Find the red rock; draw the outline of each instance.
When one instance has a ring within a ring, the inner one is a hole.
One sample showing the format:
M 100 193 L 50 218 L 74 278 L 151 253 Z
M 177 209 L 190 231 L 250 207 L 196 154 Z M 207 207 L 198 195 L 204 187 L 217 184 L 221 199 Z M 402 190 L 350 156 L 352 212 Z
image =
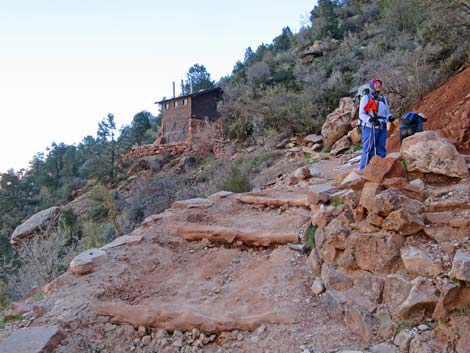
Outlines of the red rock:
M 360 198 L 359 205 L 369 210 L 371 209 L 373 200 L 375 196 L 380 193 L 383 189 L 382 185 L 376 182 L 372 182 L 368 181 L 370 182 L 366 182 L 362 190 L 361 196 Z
M 467 229 L 463 228 L 458 228 L 442 226 L 444 227 L 431 226 L 433 227 L 428 227 L 424 228 L 424 231 L 427 236 L 437 242 L 440 243 L 453 240 L 463 240 L 468 234 Z
M 400 209 L 390 213 L 384 221 L 382 225 L 382 228 L 387 230 L 399 232 L 402 235 L 406 236 L 411 235 L 417 233 L 424 228 L 424 223 L 420 215 L 417 214 L 405 209 Z
M 429 281 L 422 277 L 416 277 L 411 283 L 412 286 L 407 298 L 401 304 L 398 309 L 399 318 L 402 320 L 408 320 L 415 323 L 422 321 L 425 317 L 430 317 L 438 302 L 438 298 L 435 293 L 436 290 L 433 284 Z
M 353 282 L 348 276 L 334 269 L 328 264 L 325 264 L 322 266 L 321 277 L 327 289 L 331 288 L 336 290 L 343 291 L 351 287 Z
M 334 207 L 330 206 L 328 206 L 324 207 L 323 204 L 318 210 L 317 212 L 313 213 L 312 218 L 312 225 L 317 225 L 318 229 L 322 229 L 326 227 L 326 226 L 333 218 Z
M 432 202 L 427 205 L 425 209 L 425 212 L 437 212 L 446 211 L 465 210 L 470 209 L 470 203 L 466 200 L 452 200 L 448 201 L 440 201 Z
M 338 190 L 337 188 L 332 186 L 333 185 L 326 183 L 328 184 L 324 184 L 316 185 L 310 188 L 309 189 L 307 193 L 307 201 L 310 205 L 314 205 L 320 203 L 327 203 L 330 199 L 332 194 L 336 193 Z
M 385 279 L 383 297 L 383 301 L 388 307 L 393 317 L 398 317 L 398 309 L 408 296 L 411 289 L 411 283 L 402 276 L 398 274 L 390 274 Z
M 448 224 L 452 220 L 453 216 L 451 212 L 431 212 L 429 213 L 424 213 L 425 220 L 429 223 L 434 224 Z
M 103 250 L 97 249 L 89 249 L 76 256 L 71 262 L 69 267 L 69 271 L 79 275 L 83 275 L 92 272 L 97 265 L 105 263 L 108 260 L 106 254 Z
M 377 227 L 370 224 L 366 221 L 359 221 L 361 222 L 356 222 L 351 224 L 351 229 L 356 230 L 363 233 L 375 233 L 380 231 L 380 228 Z
M 439 300 L 437 304 L 433 313 L 433 320 L 444 320 L 448 318 L 448 314 L 456 310 L 464 310 L 470 306 L 470 287 L 460 286 L 453 283 L 449 281 L 443 286 L 439 288 L 440 294 Z
M 392 188 L 393 189 L 388 189 L 380 193 L 374 197 L 372 202 L 369 211 L 370 212 L 386 217 L 393 211 L 403 208 L 408 210 L 416 214 L 421 214 L 423 209 L 423 204 L 417 200 L 411 199 L 406 196 L 398 189 Z
M 384 179 L 389 178 L 401 177 L 404 172 L 399 159 L 394 154 L 390 157 L 382 158 L 378 156 L 374 156 L 366 167 L 363 172 L 363 178 L 369 181 L 377 183 L 381 183 Z
M 371 302 L 379 303 L 381 299 L 385 281 L 382 277 L 374 275 L 366 271 L 356 271 L 354 276 L 353 283 L 353 287 L 359 292 L 363 295 L 367 297 Z
M 368 234 L 360 233 L 352 233 L 348 238 L 348 246 L 355 250 L 355 258 L 357 266 L 364 270 L 369 271 L 375 274 L 381 274 L 386 273 L 392 269 L 400 259 L 400 249 L 404 241 L 403 237 L 396 234 L 392 234 L 372 233 Z M 374 257 L 370 255 L 374 253 Z
M 374 336 L 374 328 L 375 324 L 373 316 L 365 310 L 357 307 L 347 307 L 345 313 L 345 323 L 355 334 L 359 335 L 366 344 L 369 344 L 372 340 Z
M 398 330 L 398 326 L 396 322 L 392 320 L 391 314 L 386 305 L 380 305 L 377 309 L 374 315 L 375 318 L 378 323 L 377 332 L 377 336 L 382 340 L 387 340 L 394 336 Z
M 343 180 L 340 184 L 339 187 L 343 189 L 352 189 L 356 191 L 358 191 L 362 189 L 365 183 L 365 181 L 360 174 L 355 171 L 351 171 Z
M 416 275 L 420 275 L 435 276 L 443 271 L 442 267 L 440 263 L 434 261 L 425 251 L 413 246 L 408 246 L 401 249 L 401 257 L 405 266 L 408 272 Z
M 452 265 L 452 269 L 449 275 L 451 278 L 455 278 L 459 280 L 465 281 L 470 283 L 470 251 L 458 250 L 455 255 L 453 261 Z
M 396 188 L 401 190 L 407 196 L 415 199 L 422 200 L 424 199 L 425 193 L 424 183 L 419 179 L 415 179 L 417 180 L 413 184 L 408 182 L 405 178 L 401 177 L 394 177 L 396 178 L 385 179 L 382 184 L 387 188 Z
M 366 218 L 366 222 L 374 226 L 381 227 L 383 223 L 384 219 L 384 218 L 378 215 L 371 213 L 372 214 L 368 214 Z
M 312 249 L 307 259 L 307 263 L 309 267 L 312 271 L 313 275 L 318 276 L 320 276 L 321 272 L 321 268 L 322 262 L 318 253 L 317 249 Z

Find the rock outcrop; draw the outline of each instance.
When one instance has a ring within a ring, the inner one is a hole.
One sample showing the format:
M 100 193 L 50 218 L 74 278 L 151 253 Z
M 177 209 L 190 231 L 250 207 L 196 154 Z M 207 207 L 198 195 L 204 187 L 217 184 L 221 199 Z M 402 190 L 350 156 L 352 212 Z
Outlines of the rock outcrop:
M 21 240 L 27 238 L 36 232 L 40 232 L 45 231 L 50 224 L 57 221 L 57 216 L 60 211 L 60 207 L 55 206 L 41 211 L 35 214 L 29 218 L 15 229 L 11 236 L 10 242 L 14 245 L 21 243 Z
M 351 122 L 353 118 L 354 114 L 354 103 L 351 98 L 345 97 L 347 98 L 341 98 L 340 101 L 339 108 L 332 113 L 328 115 L 325 123 L 322 128 L 321 134 L 323 138 L 323 142 L 324 148 L 330 148 L 339 140 L 349 132 L 351 128 Z

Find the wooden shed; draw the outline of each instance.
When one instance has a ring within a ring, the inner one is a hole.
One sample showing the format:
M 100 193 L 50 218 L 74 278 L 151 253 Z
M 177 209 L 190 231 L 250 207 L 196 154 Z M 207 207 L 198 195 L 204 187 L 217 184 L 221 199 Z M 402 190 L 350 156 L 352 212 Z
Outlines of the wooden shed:
M 161 135 L 163 143 L 191 142 L 194 134 L 219 118 L 219 114 L 217 109 L 218 103 L 221 99 L 222 95 L 222 89 L 218 86 L 217 88 L 209 89 L 169 99 L 165 99 L 156 103 L 160 104 L 162 111 L 162 122 Z

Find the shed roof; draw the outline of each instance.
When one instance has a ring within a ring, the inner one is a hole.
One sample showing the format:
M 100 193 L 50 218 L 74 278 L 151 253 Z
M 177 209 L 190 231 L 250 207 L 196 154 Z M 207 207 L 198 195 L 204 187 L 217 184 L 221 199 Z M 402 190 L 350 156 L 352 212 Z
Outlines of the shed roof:
M 171 101 L 183 98 L 190 97 L 194 97 L 217 91 L 222 92 L 222 90 L 220 87 L 216 87 L 214 88 L 208 89 L 197 91 L 199 92 L 194 92 L 191 94 L 182 95 L 180 96 L 162 100 L 160 101 L 155 102 L 154 104 L 163 104 L 167 102 L 171 102 Z

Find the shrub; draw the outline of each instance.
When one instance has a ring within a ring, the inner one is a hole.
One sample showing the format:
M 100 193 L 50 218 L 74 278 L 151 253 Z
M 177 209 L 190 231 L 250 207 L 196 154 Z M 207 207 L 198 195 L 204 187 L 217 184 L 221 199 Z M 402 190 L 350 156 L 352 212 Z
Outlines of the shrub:
M 44 236 L 37 236 L 27 241 L 23 241 L 22 245 L 17 251 L 17 261 L 12 261 L 3 264 L 3 271 L 5 276 L 7 288 L 9 293 L 12 298 L 17 298 L 35 286 L 41 286 L 54 279 L 65 271 L 73 257 L 77 255 L 79 249 L 74 245 L 68 246 L 66 237 L 58 232 Z

